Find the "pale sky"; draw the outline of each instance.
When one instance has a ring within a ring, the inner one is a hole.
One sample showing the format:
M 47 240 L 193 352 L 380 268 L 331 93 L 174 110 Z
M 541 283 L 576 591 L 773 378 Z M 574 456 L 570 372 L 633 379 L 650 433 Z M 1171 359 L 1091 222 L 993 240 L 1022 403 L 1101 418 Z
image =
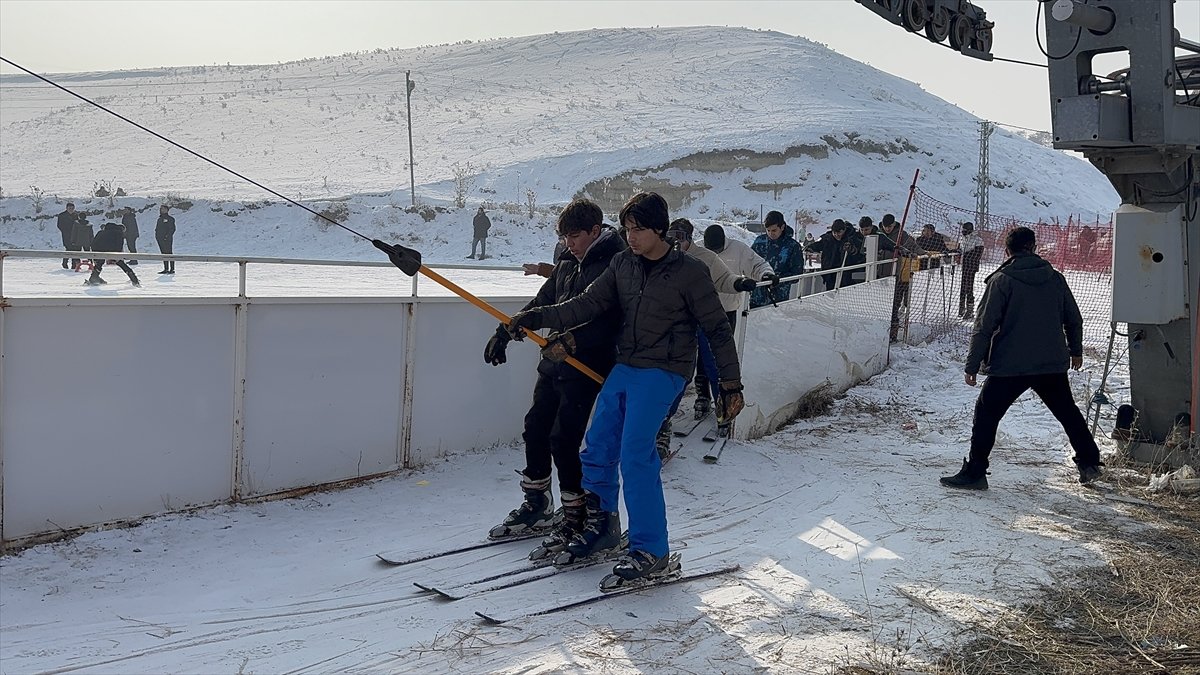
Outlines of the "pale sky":
M 1051 128 L 1045 68 L 969 59 L 891 24 L 850 0 L 795 0 L 788 2 L 693 0 L 663 1 L 424 1 L 224 0 L 58 1 L 0 0 L 0 55 L 40 73 L 94 71 L 174 66 L 272 63 L 379 48 L 395 48 L 596 28 L 708 25 L 769 29 L 810 38 L 850 57 L 911 81 L 985 119 L 1042 130 Z M 995 23 L 993 55 L 1045 64 L 1035 40 L 1036 0 L 975 0 Z M 1175 25 L 1187 39 L 1200 40 L 1200 0 L 1177 0 Z M 4 65 L 0 72 L 16 72 Z

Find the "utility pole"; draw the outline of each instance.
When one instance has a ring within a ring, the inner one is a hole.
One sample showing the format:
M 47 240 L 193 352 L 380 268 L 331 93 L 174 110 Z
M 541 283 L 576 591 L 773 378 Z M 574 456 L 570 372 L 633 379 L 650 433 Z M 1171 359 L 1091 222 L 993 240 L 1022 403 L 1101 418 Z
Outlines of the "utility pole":
M 415 88 L 415 84 L 410 77 L 410 71 L 406 71 L 406 100 L 409 148 L 410 160 L 410 185 L 411 205 L 416 206 L 415 187 L 415 175 L 413 146 L 412 127 L 411 104 L 411 94 Z
M 987 228 L 989 208 L 988 195 L 990 182 L 989 171 L 989 138 L 995 129 L 995 123 L 982 119 L 979 123 L 980 130 L 979 143 L 979 167 L 976 179 L 977 185 L 977 202 L 975 228 L 977 232 L 981 232 Z

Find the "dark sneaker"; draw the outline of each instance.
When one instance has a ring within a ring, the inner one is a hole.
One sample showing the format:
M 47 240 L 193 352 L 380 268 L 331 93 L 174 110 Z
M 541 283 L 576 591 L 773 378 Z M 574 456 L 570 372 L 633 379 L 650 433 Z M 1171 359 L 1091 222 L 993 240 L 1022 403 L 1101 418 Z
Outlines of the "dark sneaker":
M 1079 475 L 1079 482 L 1086 485 L 1102 477 L 1103 473 L 1101 467 L 1097 465 L 1091 466 L 1082 466 L 1078 467 Z
M 940 477 L 939 482 L 944 486 L 954 488 L 972 490 L 988 490 L 988 484 L 986 472 L 982 472 L 976 471 L 969 467 L 968 461 L 964 459 L 961 470 L 956 474 L 952 476 Z

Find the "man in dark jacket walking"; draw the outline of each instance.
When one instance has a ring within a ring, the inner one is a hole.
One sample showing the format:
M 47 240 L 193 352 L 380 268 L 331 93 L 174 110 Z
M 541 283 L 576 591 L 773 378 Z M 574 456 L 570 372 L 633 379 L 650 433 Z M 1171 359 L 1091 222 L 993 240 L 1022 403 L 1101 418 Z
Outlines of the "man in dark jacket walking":
M 554 530 L 535 552 L 538 559 L 560 552 L 572 537 L 583 530 L 586 515 L 579 450 L 594 402 L 602 386 L 559 358 L 562 350 L 546 349 L 539 364 L 532 405 L 524 420 L 526 467 L 521 474 L 522 504 L 488 534 L 495 539 L 554 526 Z M 579 199 L 570 203 L 558 216 L 557 232 L 566 244 L 551 274 L 524 310 L 552 305 L 577 297 L 607 269 L 613 257 L 627 248 L 614 229 L 604 227 L 602 209 L 590 200 Z M 562 333 L 558 340 L 573 345 L 573 356 L 604 377 L 614 366 L 616 337 L 621 327 L 620 308 L 613 308 L 595 318 Z M 506 363 L 506 346 L 511 338 L 505 325 L 500 325 L 484 349 L 484 361 L 495 366 Z M 552 462 L 557 471 L 564 517 L 557 524 L 551 487 Z
M 92 249 L 96 252 L 102 253 L 113 252 L 121 252 L 123 247 L 125 238 L 123 226 L 118 223 L 110 222 L 103 224 L 100 232 L 95 235 L 92 244 Z M 93 259 L 92 275 L 84 283 L 89 286 L 100 285 L 107 283 L 101 277 L 101 272 L 106 260 L 102 257 Z M 133 286 L 140 286 L 139 279 L 125 261 L 118 258 L 114 260 L 115 264 L 125 272 Z
M 1037 239 L 1032 229 L 1019 227 L 1007 234 L 1006 250 L 1010 258 L 986 279 L 986 287 L 975 324 L 964 372 L 965 383 L 974 387 L 979 371 L 988 376 L 977 399 L 969 455 L 958 474 L 939 479 L 944 486 L 985 491 L 988 487 L 986 470 L 1000 420 L 1019 396 L 1032 388 L 1063 427 L 1071 443 L 1081 483 L 1089 483 L 1101 475 L 1099 450 L 1072 395 L 1067 374 L 1068 367 L 1077 370 L 1082 366 L 1082 317 L 1065 277 L 1035 253 Z
M 740 371 L 731 329 L 705 263 L 673 248 L 666 237 L 670 222 L 666 200 L 654 193 L 635 194 L 620 211 L 619 221 L 626 232 L 630 249 L 615 256 L 608 269 L 579 296 L 564 303 L 518 312 L 508 329 L 519 336 L 521 329 L 566 328 L 586 323 L 617 307 L 624 315 L 617 343 L 617 362 L 601 389 L 581 457 L 587 521 L 584 531 L 573 539 L 557 560 L 567 562 L 620 546 L 621 531 L 618 500 L 622 480 L 629 521 L 629 553 L 614 566 L 612 579 L 628 581 L 672 572 L 668 546 L 666 512 L 655 435 L 671 404 L 695 370 L 697 326 L 704 331 L 715 354 L 721 378 L 717 421 L 731 420 L 742 410 Z M 571 352 L 569 345 L 557 341 L 566 351 Z
M 64 249 L 68 251 L 76 251 L 80 249 L 74 247 L 73 230 L 77 217 L 74 203 L 68 202 L 65 207 L 65 210 L 57 215 L 57 227 L 60 231 Z M 79 264 L 79 260 L 75 259 L 72 265 L 68 265 L 68 258 L 63 258 L 62 263 L 62 269 L 72 269 L 77 268 Z
M 803 250 L 794 237 L 794 231 L 786 224 L 782 213 L 778 211 L 770 211 L 764 219 L 765 233 L 758 236 L 750 248 L 769 263 L 776 278 L 783 278 L 803 274 Z M 789 299 L 791 288 L 796 282 L 792 281 L 772 286 L 757 287 L 752 293 L 750 303 L 752 308 Z
M 479 251 L 478 259 L 482 260 L 486 258 L 486 238 L 491 226 L 491 221 L 484 211 L 484 207 L 481 204 L 473 220 L 473 237 L 471 254 L 466 257 L 474 259 L 476 256 L 475 252 L 478 245 Z
M 136 241 L 139 236 L 139 231 L 134 210 L 131 206 L 127 206 L 124 210 L 122 217 L 122 224 L 124 227 L 124 235 L 126 244 L 129 252 L 136 253 Z M 128 265 L 138 265 L 138 260 L 129 260 Z
M 159 216 L 156 223 L 155 234 L 160 253 L 167 254 L 173 254 L 173 239 L 176 229 L 175 219 L 169 213 L 169 207 L 164 204 L 160 206 Z M 158 274 L 175 274 L 174 261 L 163 260 L 163 269 Z

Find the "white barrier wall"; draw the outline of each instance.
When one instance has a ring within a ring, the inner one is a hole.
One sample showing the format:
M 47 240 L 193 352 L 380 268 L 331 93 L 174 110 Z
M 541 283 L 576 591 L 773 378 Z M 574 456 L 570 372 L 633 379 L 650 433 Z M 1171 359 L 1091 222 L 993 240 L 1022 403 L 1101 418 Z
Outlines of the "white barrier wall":
M 892 298 L 894 278 L 885 278 L 756 310 L 738 320 L 747 322 L 742 358 L 742 369 L 747 405 L 735 428 L 739 438 L 754 438 L 770 433 L 794 417 L 802 396 L 826 384 L 833 392 L 840 392 L 882 371 L 886 366 L 890 320 L 884 313 L 865 311 L 878 304 L 875 298 Z

